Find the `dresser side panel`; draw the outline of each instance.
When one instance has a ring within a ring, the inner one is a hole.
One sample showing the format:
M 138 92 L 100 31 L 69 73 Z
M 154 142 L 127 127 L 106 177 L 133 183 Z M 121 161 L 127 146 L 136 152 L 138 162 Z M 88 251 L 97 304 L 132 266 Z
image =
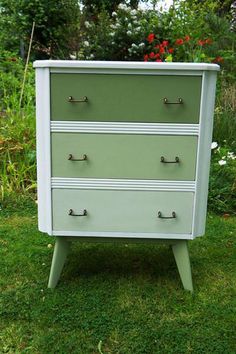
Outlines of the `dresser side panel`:
M 202 236 L 205 232 L 205 228 L 207 208 L 208 189 L 209 181 L 210 164 L 211 154 L 211 147 L 213 127 L 214 108 L 215 100 L 216 83 L 217 73 L 215 72 L 205 72 L 203 76 L 202 95 L 200 114 L 200 131 L 198 151 L 196 174 L 196 195 L 194 207 L 193 232 L 194 237 L 198 236 Z
M 51 169 L 50 136 L 50 74 L 48 68 L 37 68 L 36 71 L 36 129 L 37 133 L 36 138 L 37 162 L 37 184 L 38 206 L 38 226 L 40 231 L 52 234 L 51 205 Z

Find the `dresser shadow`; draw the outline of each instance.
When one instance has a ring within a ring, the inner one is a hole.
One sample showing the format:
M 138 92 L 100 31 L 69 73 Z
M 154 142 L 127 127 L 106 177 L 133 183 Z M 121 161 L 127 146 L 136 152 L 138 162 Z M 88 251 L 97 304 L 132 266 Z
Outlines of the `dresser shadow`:
M 96 275 L 111 277 L 125 277 L 129 276 L 136 277 L 144 276 L 157 278 L 162 277 L 168 277 L 168 274 L 172 275 L 177 272 L 175 261 L 170 247 L 161 245 L 131 244 L 133 245 L 127 244 L 118 245 L 114 243 L 110 243 L 105 245 L 97 243 L 99 244 L 87 245 L 82 244 L 73 246 L 72 250 L 68 257 L 63 273 L 66 278 L 74 279 L 78 277 L 92 277 Z

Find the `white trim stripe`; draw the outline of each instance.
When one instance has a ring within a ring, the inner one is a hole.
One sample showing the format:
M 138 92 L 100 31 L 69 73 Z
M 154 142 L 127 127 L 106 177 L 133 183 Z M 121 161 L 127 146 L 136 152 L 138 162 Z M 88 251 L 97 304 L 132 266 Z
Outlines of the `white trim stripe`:
M 181 124 L 149 123 L 140 123 L 106 122 L 102 122 L 70 121 L 51 121 L 51 132 L 71 132 L 78 133 L 76 132 L 87 133 L 97 133 L 130 134 L 147 134 L 170 135 L 199 135 L 199 124 Z
M 51 180 L 51 187 L 61 189 L 88 189 L 119 190 L 123 190 L 158 191 L 180 191 L 195 192 L 195 181 L 181 181 L 149 180 L 141 180 L 119 179 L 107 179 L 85 178 L 69 178 L 53 177 Z
M 101 68 L 93 69 L 88 69 L 84 68 L 76 69 L 67 68 L 69 69 L 59 68 L 50 68 L 50 73 L 54 73 L 61 74 L 63 73 L 68 74 L 97 74 L 118 75 L 148 75 L 165 76 L 169 75 L 182 76 L 202 76 L 204 71 L 196 70 L 192 71 L 176 70 L 177 71 L 169 70 L 151 70 L 129 69 L 99 69 Z
M 144 240 L 151 239 L 182 239 L 186 240 L 186 239 L 190 240 L 194 238 L 192 236 L 191 234 L 171 233 L 142 233 L 138 232 L 134 233 L 128 232 L 99 232 L 81 231 L 83 232 L 77 231 L 61 231 L 53 230 L 52 234 L 53 236 L 80 237 L 96 237 L 113 238 L 111 237 L 123 238 L 146 239 Z

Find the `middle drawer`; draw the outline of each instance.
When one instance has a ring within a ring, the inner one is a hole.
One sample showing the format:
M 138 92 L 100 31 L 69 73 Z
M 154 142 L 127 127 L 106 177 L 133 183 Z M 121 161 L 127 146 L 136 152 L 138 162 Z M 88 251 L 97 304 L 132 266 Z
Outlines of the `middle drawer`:
M 141 179 L 180 180 L 195 180 L 196 161 L 197 149 L 197 136 L 179 136 L 119 134 L 98 134 L 76 133 L 52 133 L 52 177 L 85 178 L 118 178 Z

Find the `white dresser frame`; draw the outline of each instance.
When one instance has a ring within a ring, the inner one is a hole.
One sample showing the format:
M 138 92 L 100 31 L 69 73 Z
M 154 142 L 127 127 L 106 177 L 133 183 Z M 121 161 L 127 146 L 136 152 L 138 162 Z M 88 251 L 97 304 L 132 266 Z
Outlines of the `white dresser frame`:
M 98 233 L 94 232 L 87 235 L 78 232 L 54 231 L 52 224 L 52 208 L 51 191 L 53 187 L 62 188 L 73 185 L 77 189 L 80 185 L 89 188 L 102 188 L 104 181 L 97 179 L 77 179 L 51 178 L 51 132 L 79 132 L 136 134 L 191 135 L 198 136 L 198 145 L 195 181 L 154 181 L 149 184 L 149 190 L 176 191 L 194 191 L 193 223 L 191 234 L 136 234 L 135 239 L 144 239 L 171 240 L 175 248 L 179 248 L 177 241 L 191 240 L 204 234 L 205 229 L 211 149 L 215 95 L 216 77 L 219 66 L 215 64 L 197 63 L 159 63 L 125 62 L 81 61 L 36 61 L 34 65 L 36 72 L 36 96 L 37 162 L 38 198 L 38 220 L 39 230 L 54 236 L 62 243 L 55 248 L 55 253 L 61 252 L 59 258 L 63 259 L 62 254 L 67 254 L 68 244 L 71 239 L 89 237 L 95 240 L 99 237 L 111 239 L 125 239 L 134 238 L 134 234 L 122 233 Z M 50 73 L 95 73 L 139 75 L 181 75 L 202 76 L 202 83 L 199 124 L 136 123 L 99 122 L 67 121 L 50 121 Z M 121 189 L 144 188 L 145 181 L 140 181 L 137 187 L 137 180 L 129 180 L 124 183 L 111 180 L 105 180 L 106 186 L 109 185 L 111 189 Z M 54 260 L 54 273 L 60 273 L 52 276 L 50 287 L 54 287 L 57 282 L 64 262 Z M 189 279 L 184 282 L 181 272 L 179 262 L 172 246 L 184 286 L 187 290 L 192 290 L 192 285 L 189 285 Z M 187 253 L 186 249 L 180 253 Z M 56 267 L 60 271 L 55 271 Z

